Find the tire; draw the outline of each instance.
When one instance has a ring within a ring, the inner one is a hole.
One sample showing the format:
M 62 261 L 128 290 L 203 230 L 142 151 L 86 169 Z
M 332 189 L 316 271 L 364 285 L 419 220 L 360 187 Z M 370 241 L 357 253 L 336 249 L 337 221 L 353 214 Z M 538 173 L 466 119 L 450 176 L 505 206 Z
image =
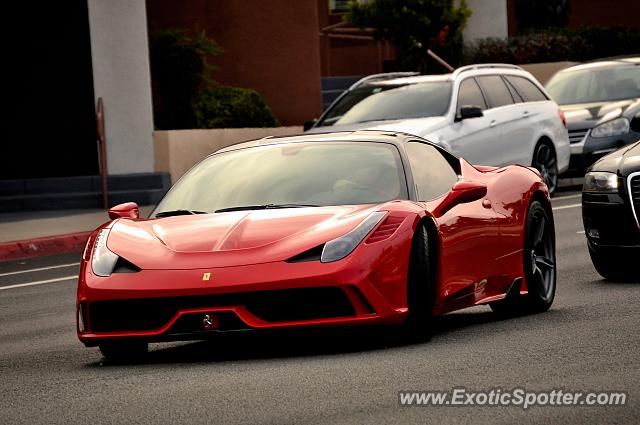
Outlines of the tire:
M 525 297 L 517 295 L 489 305 L 493 311 L 502 315 L 511 315 L 525 313 L 535 313 L 547 311 L 552 305 L 555 295 L 557 274 L 555 264 L 556 260 L 555 249 L 555 235 L 554 224 L 547 211 L 540 202 L 535 200 L 530 204 L 527 214 L 525 225 L 523 252 L 523 267 L 525 280 L 527 284 L 528 293 Z
M 125 342 L 112 342 L 101 344 L 100 343 L 99 348 L 104 358 L 109 361 L 121 363 L 124 362 L 133 362 L 141 360 L 148 352 L 148 343 L 137 341 L 127 341 Z
M 541 141 L 535 146 L 532 164 L 541 174 L 544 181 L 548 188 L 550 194 L 554 194 L 558 185 L 558 170 L 556 153 L 552 145 L 545 141 Z
M 405 333 L 408 338 L 414 340 L 429 340 L 433 332 L 433 316 L 435 277 L 432 253 L 428 230 L 422 222 L 418 227 L 412 241 L 407 284 L 407 302 L 409 313 L 404 326 Z
M 615 254 L 602 250 L 596 251 L 589 245 L 589 253 L 593 264 L 597 272 L 607 280 L 628 281 L 638 280 L 637 271 L 633 270 L 632 264 L 635 262 L 628 256 L 621 253 L 615 253 Z

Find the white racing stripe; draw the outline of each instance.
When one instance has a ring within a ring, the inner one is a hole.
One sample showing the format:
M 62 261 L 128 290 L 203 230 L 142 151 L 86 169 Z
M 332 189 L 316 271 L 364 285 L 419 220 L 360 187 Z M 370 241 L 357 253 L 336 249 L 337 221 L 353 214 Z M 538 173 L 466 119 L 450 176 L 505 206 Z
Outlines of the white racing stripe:
M 552 210 L 556 211 L 561 210 L 573 208 L 581 207 L 581 204 L 573 204 L 569 205 L 555 207 L 552 207 Z
M 31 282 L 6 286 L 0 286 L 0 291 L 3 290 L 18 288 L 25 287 L 40 285 L 44 284 L 61 282 L 78 279 L 76 275 L 71 276 L 67 276 L 59 278 Z
M 43 267 L 32 269 L 16 271 L 12 272 L 0 273 L 0 277 L 5 276 L 34 272 L 54 269 L 67 267 L 76 266 L 80 264 L 79 262 L 75 262 L 77 263 L 73 263 Z

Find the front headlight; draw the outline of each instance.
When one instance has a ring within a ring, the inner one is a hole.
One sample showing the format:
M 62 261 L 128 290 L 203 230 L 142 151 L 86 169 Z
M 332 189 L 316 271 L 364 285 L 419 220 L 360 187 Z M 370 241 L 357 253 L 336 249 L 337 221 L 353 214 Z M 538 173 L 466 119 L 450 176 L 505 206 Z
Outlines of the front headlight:
M 350 232 L 336 239 L 330 241 L 325 244 L 321 256 L 321 262 L 325 263 L 337 261 L 345 257 L 351 253 L 373 229 L 386 215 L 386 212 L 374 212 Z
M 616 174 L 607 172 L 590 172 L 585 175 L 583 191 L 588 192 L 618 192 L 618 177 Z
M 98 234 L 95 241 L 92 258 L 92 267 L 94 274 L 105 277 L 110 276 L 114 269 L 116 263 L 119 257 L 108 249 L 106 244 L 109 232 L 109 229 L 102 229 Z
M 595 138 L 599 138 L 620 135 L 628 133 L 630 128 L 629 119 L 622 117 L 620 117 L 601 124 L 593 128 L 591 132 L 591 136 Z

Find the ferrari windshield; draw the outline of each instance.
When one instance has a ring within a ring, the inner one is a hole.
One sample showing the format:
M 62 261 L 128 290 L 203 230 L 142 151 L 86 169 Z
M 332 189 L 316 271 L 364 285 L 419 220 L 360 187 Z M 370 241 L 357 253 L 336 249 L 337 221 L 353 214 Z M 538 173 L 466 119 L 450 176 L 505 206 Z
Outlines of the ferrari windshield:
M 247 148 L 213 155 L 207 158 L 190 170 L 167 194 L 152 215 L 169 215 L 173 212 L 188 213 L 215 212 L 220 210 L 251 209 L 278 207 L 344 205 L 379 203 L 396 199 L 407 199 L 407 189 L 404 172 L 397 148 L 392 144 L 368 142 L 338 142 L 325 141 L 279 144 Z
M 346 94 L 327 114 L 317 126 L 324 126 L 350 124 L 373 121 L 405 119 L 438 116 L 445 115 L 449 107 L 451 91 L 451 81 L 434 81 L 423 83 L 401 85 L 381 84 L 362 87 L 353 90 Z
M 627 64 L 597 69 L 584 68 L 580 70 L 560 72 L 550 80 L 546 87 L 547 91 L 558 104 L 562 105 L 601 102 L 628 99 L 640 97 L 640 66 Z

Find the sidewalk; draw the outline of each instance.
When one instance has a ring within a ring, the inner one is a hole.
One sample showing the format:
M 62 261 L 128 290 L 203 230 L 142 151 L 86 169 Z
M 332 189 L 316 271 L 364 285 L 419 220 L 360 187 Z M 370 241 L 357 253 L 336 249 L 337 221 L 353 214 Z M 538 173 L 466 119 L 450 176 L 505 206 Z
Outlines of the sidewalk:
M 22 259 L 36 256 L 57 254 L 78 251 L 82 250 L 90 233 L 101 224 L 109 221 L 106 210 L 76 210 L 44 211 L 0 214 L 0 261 L 6 261 Z M 151 211 L 154 206 L 142 206 L 141 211 L 141 216 L 146 217 Z

